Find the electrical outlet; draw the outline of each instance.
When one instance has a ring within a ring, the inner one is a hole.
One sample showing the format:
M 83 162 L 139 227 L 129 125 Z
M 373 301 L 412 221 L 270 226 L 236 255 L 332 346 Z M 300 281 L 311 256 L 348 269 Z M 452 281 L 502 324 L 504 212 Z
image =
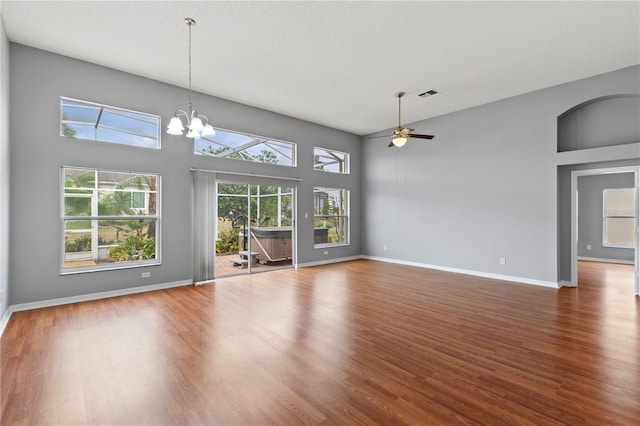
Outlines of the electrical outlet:
M 141 277 L 144 278 L 149 278 L 151 276 L 151 272 L 142 272 Z
M 309 216 L 308 212 L 305 212 L 304 215 L 305 219 L 308 219 L 309 217 Z
M 383 250 L 386 251 L 387 251 L 388 247 L 386 244 L 383 246 Z
M 328 250 L 324 250 L 324 255 L 328 255 Z
M 589 244 L 587 244 L 586 248 L 587 250 L 591 250 L 592 248 L 593 247 Z
M 500 265 L 505 265 L 506 263 L 506 258 L 502 257 L 499 259 Z

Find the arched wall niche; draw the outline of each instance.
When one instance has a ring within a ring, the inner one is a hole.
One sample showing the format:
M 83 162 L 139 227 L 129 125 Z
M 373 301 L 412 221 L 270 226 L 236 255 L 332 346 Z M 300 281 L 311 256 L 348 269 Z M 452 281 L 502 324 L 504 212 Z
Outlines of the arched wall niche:
M 558 132 L 557 147 L 558 152 L 571 151 L 640 142 L 640 94 L 617 94 L 593 99 L 575 106 L 558 116 L 557 125 Z

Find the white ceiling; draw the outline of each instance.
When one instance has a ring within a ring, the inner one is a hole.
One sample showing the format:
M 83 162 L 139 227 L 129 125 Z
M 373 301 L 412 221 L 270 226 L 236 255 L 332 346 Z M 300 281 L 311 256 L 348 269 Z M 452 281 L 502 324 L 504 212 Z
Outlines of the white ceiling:
M 193 17 L 198 24 L 192 29 L 194 90 L 362 135 L 397 125 L 397 102 L 393 94 L 400 90 L 408 92 L 403 101 L 403 124 L 455 111 L 640 63 L 640 2 L 588 2 L 572 1 L 538 2 L 430 1 L 412 2 L 278 1 L 228 2 L 162 1 L 2 1 L 0 7 L 9 40 L 184 87 L 188 86 L 188 29 L 182 18 Z M 430 88 L 442 93 L 424 100 L 416 95 Z

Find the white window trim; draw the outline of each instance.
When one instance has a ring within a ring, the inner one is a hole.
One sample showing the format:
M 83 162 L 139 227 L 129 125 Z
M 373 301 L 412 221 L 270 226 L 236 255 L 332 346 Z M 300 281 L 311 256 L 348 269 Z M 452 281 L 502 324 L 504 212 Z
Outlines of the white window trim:
M 314 224 L 317 217 L 323 217 L 325 216 L 333 218 L 346 218 L 346 223 L 347 229 L 345 235 L 345 239 L 346 240 L 332 243 L 326 243 L 314 244 L 314 249 L 318 249 L 330 247 L 350 246 L 351 221 L 350 206 L 351 191 L 345 188 L 341 188 L 322 186 L 314 186 L 314 195 L 317 189 L 336 190 L 346 191 L 346 198 L 345 203 L 346 203 L 344 215 L 315 215 L 315 205 L 314 208 L 314 216 L 313 214 Z
M 157 173 L 124 171 L 120 170 L 91 168 L 72 166 L 62 166 L 60 170 L 60 222 L 61 236 L 60 259 L 60 270 L 59 275 L 69 275 L 85 273 L 127 269 L 151 266 L 162 265 L 161 222 L 161 175 Z M 153 175 L 157 177 L 156 184 L 156 215 L 152 216 L 146 215 L 114 216 L 65 216 L 65 176 L 64 169 L 88 170 L 86 171 L 103 172 L 126 173 L 146 175 Z M 109 263 L 94 265 L 70 267 L 65 267 L 65 222 L 71 220 L 80 220 L 84 221 L 97 220 L 110 220 L 112 219 L 116 220 L 131 219 L 156 220 L 156 250 L 154 259 Z

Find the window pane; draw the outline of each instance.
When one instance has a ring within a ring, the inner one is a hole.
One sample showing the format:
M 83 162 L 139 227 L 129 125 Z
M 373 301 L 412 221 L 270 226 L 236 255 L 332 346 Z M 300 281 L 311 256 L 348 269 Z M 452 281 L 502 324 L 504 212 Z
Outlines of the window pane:
M 314 150 L 314 169 L 327 172 L 335 173 L 348 174 L 349 172 L 349 154 L 347 153 L 316 147 Z
M 156 175 L 139 174 L 107 171 L 98 171 L 98 188 L 116 188 L 122 190 L 128 189 L 139 190 L 146 189 L 155 190 L 157 177 Z
M 91 233 L 92 221 L 89 220 L 85 221 L 65 221 L 65 260 L 72 253 L 77 254 L 70 256 L 75 260 L 80 259 L 84 260 L 91 259 Z M 78 253 L 83 253 L 83 255 L 79 255 Z
M 69 99 L 62 97 L 61 102 L 61 135 L 73 138 L 116 143 L 140 147 L 160 149 L 159 139 L 160 117 L 154 115 L 127 110 L 89 102 Z
M 604 243 L 607 245 L 634 247 L 635 241 L 634 234 L 635 222 L 635 218 L 605 218 L 605 239 Z
M 64 268 L 82 267 L 152 260 L 156 258 L 156 220 L 145 220 L 85 221 L 67 220 L 65 224 L 65 249 Z M 94 226 L 97 230 L 97 244 L 93 244 L 92 231 Z
M 97 192 L 98 202 L 98 216 L 145 215 L 156 215 L 157 179 L 157 175 L 136 174 L 116 172 L 98 171 L 98 188 Z
M 635 192 L 634 188 L 603 189 L 603 245 L 611 247 L 632 248 L 635 246 L 635 217 L 637 213 L 636 209 Z
M 64 184 L 66 193 L 85 193 L 90 194 L 95 187 L 95 171 L 93 170 L 66 168 L 64 170 Z
M 246 184 L 218 183 L 218 194 L 222 194 L 248 195 L 248 185 Z
M 322 188 L 314 188 L 314 226 L 315 230 L 314 241 L 316 247 L 330 245 L 340 245 L 349 243 L 349 216 L 348 207 L 349 191 L 344 189 Z
M 289 166 L 295 166 L 295 144 L 288 142 L 280 141 L 262 137 L 217 129 L 215 135 L 194 140 L 194 154 L 201 155 L 205 155 L 248 161 Z
M 87 103 L 75 102 L 62 99 L 63 111 L 63 119 L 71 122 L 90 123 L 96 123 L 100 111 L 100 107 L 96 105 L 92 105 Z
M 155 216 L 155 202 L 156 194 L 152 193 L 123 191 L 101 191 L 98 191 L 98 216 Z
M 142 192 L 132 192 L 131 195 L 132 193 L 131 205 L 132 209 L 142 210 L 146 208 L 146 194 Z
M 65 194 L 64 200 L 65 206 L 65 216 L 91 216 L 91 197 L 81 194 L 76 195 L 74 194 L 69 195 Z
M 98 221 L 99 242 L 106 246 L 110 246 L 108 251 L 103 256 L 103 260 L 110 262 L 136 261 L 154 259 L 156 258 L 156 238 L 157 224 L 156 220 L 110 220 L 110 221 Z
M 605 211 L 604 213 L 606 217 L 635 217 L 635 188 L 620 188 L 616 189 L 604 189 L 604 199 Z
M 281 195 L 281 210 L 280 214 L 281 222 L 280 226 L 291 226 L 293 222 L 292 218 L 293 208 L 293 197 L 291 192 Z
M 100 124 L 105 128 L 109 128 L 115 131 L 126 132 L 139 135 L 143 137 L 156 138 L 159 121 L 155 118 L 147 117 L 141 114 L 122 111 L 111 109 L 105 109 L 101 117 Z
M 247 215 L 247 196 L 236 196 L 226 195 L 228 196 L 218 195 L 218 217 L 232 219 L 240 215 Z

